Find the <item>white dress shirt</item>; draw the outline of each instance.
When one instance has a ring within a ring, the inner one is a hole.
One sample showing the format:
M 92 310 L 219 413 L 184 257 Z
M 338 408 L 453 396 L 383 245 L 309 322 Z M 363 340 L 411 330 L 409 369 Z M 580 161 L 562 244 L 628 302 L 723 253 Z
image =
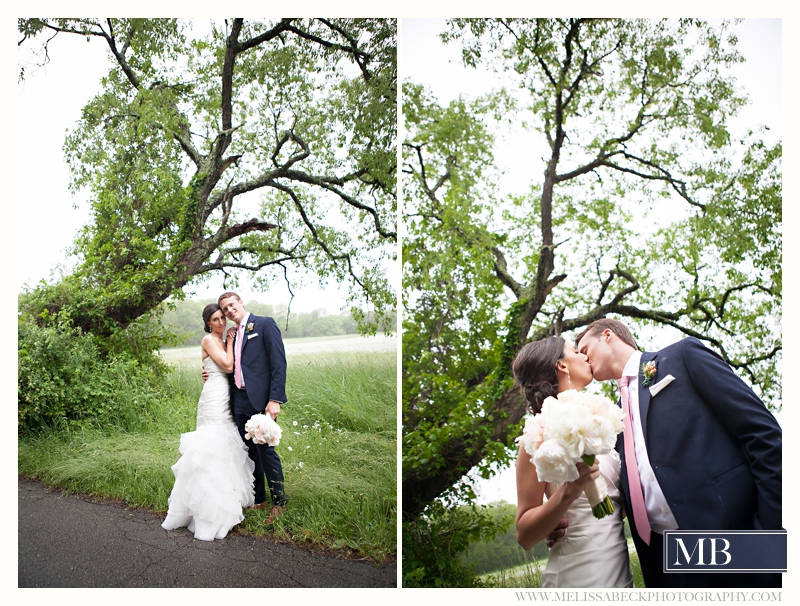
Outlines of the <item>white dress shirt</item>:
M 633 418 L 633 434 L 637 464 L 642 486 L 647 514 L 652 530 L 662 534 L 666 530 L 675 530 L 679 528 L 666 499 L 651 467 L 643 435 L 642 424 L 639 407 L 638 388 L 639 384 L 638 378 L 642 352 L 636 350 L 629 359 L 623 371 L 623 376 L 637 377 L 636 381 L 632 380 L 629 386 L 629 404 Z

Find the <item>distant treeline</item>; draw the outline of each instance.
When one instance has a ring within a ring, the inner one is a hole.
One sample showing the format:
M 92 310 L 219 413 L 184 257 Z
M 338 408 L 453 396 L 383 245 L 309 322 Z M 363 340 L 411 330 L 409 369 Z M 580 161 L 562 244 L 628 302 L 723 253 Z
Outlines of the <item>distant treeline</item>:
M 287 321 L 287 306 L 282 304 L 276 305 L 265 304 L 254 301 L 245 300 L 244 305 L 247 311 L 256 315 L 272 317 L 277 323 L 284 338 L 317 337 L 354 334 L 358 334 L 355 320 L 349 312 L 338 314 L 329 314 L 324 308 L 303 313 L 291 312 Z M 206 334 L 203 329 L 202 311 L 207 304 L 216 302 L 215 298 L 197 301 L 187 300 L 176 302 L 174 310 L 168 310 L 163 314 L 162 323 L 171 332 L 185 338 L 177 347 L 186 347 L 200 344 L 202 337 Z
M 548 551 L 545 541 L 542 541 L 534 547 L 532 551 L 527 553 L 516 541 L 516 532 L 514 523 L 516 512 L 516 505 L 502 502 L 490 504 L 491 515 L 497 520 L 501 520 L 508 525 L 505 533 L 498 534 L 493 540 L 473 543 L 467 552 L 462 557 L 478 575 L 496 571 L 519 565 L 534 558 L 543 559 L 548 558 Z

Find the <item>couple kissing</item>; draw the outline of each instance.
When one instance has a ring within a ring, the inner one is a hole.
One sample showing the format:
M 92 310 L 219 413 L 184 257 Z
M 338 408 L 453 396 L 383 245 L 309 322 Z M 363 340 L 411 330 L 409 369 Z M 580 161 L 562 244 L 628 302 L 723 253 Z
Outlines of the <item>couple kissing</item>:
M 551 550 L 541 587 L 633 587 L 622 518 L 623 510 L 627 515 L 646 587 L 781 587 L 780 573 L 676 573 L 664 571 L 664 531 L 780 530 L 782 526 L 782 431 L 775 418 L 745 382 L 738 377 L 720 356 L 691 336 L 656 352 L 639 352 L 629 328 L 617 321 L 605 318 L 591 323 L 572 343 L 558 336 L 526 344 L 518 353 L 512 365 L 513 375 L 524 391 L 529 413 L 538 414 L 547 398 L 572 389 L 580 391 L 592 381 L 615 380 L 619 387 L 624 429 L 610 453 L 598 456 L 593 466 L 578 462 L 578 479 L 560 484 L 540 482 L 530 456 L 521 446 L 517 462 L 518 505 L 516 523 L 518 542 L 527 550 L 545 538 Z M 604 478 L 615 512 L 596 520 L 583 489 L 598 478 Z

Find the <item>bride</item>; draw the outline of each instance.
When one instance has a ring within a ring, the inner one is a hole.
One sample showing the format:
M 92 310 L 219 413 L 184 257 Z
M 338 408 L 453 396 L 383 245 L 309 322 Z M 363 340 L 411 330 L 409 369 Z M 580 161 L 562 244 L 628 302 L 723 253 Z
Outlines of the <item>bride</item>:
M 580 475 L 577 480 L 559 485 L 540 482 L 530 456 L 521 444 L 516 465 L 518 504 L 516 519 L 517 541 L 528 551 L 547 537 L 564 516 L 569 522 L 565 536 L 552 546 L 546 568 L 542 575 L 542 587 L 576 588 L 581 587 L 633 587 L 632 577 L 622 518 L 622 498 L 619 488 L 620 459 L 616 451 L 598 456 L 592 468 L 581 462 L 577 464 Z M 529 413 L 540 413 L 544 399 L 570 389 L 581 390 L 592 381 L 592 374 L 586 356 L 579 353 L 574 345 L 561 337 L 550 337 L 525 345 L 518 353 L 512 365 L 514 377 L 524 390 Z M 590 504 L 583 492 L 584 487 L 600 475 L 605 479 L 609 496 L 615 508 L 614 514 L 598 519 L 593 517 Z
M 221 338 L 228 322 L 218 304 L 209 304 L 204 308 L 202 316 L 207 334 L 201 342 L 202 363 L 210 376 L 203 387 L 198 404 L 196 431 L 182 434 L 180 440 L 181 458 L 172 466 L 175 482 L 169 501 L 169 512 L 161 527 L 168 530 L 184 527 L 193 532 L 196 539 L 207 541 L 225 537 L 231 528 L 243 520 L 242 508 L 254 504 L 254 465 L 232 418 L 229 406 L 229 383 L 227 375 L 233 370 L 233 340 L 229 339 L 226 347 Z

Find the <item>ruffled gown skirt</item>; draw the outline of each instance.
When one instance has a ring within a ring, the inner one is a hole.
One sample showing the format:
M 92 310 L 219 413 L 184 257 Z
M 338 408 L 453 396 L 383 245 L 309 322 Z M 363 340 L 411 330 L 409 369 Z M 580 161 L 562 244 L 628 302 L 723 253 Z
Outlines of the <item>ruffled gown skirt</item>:
M 205 383 L 198 405 L 197 430 L 180 435 L 180 459 L 172 466 L 175 482 L 169 501 L 169 510 L 162 527 L 168 530 L 185 527 L 199 540 L 209 541 L 224 538 L 233 527 L 244 519 L 243 508 L 254 504 L 254 465 L 232 419 L 228 404 L 229 392 L 227 376 L 207 357 L 203 364 L 209 372 L 209 380 Z

